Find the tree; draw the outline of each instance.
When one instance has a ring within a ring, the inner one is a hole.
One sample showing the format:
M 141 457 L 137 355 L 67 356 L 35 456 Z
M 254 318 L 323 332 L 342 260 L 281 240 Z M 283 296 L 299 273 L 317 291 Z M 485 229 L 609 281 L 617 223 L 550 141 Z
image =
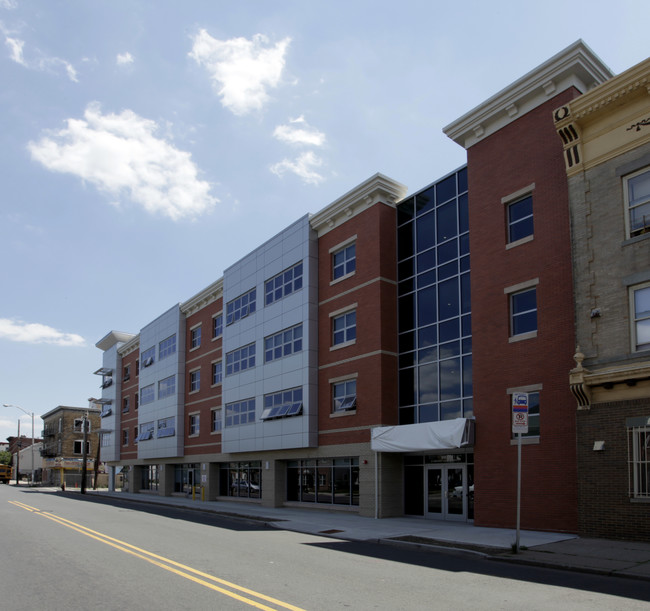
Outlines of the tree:
M 2 450 L 4 451 L 0 451 L 0 464 L 3 464 L 10 465 L 12 461 L 12 456 L 10 452 L 6 451 Z

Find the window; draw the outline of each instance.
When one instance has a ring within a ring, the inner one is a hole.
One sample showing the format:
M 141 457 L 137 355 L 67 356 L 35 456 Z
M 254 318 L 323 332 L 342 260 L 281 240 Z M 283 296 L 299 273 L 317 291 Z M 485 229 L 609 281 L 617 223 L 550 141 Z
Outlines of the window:
M 159 343 L 159 361 L 175 353 L 176 351 L 176 336 L 175 334 L 164 340 Z
M 123 407 L 122 411 L 123 413 L 127 413 L 129 410 L 129 397 L 124 397 L 123 400 Z
M 356 410 L 357 403 L 356 392 L 356 379 L 332 383 L 333 409 L 334 412 L 339 412 L 343 411 Z
M 356 309 L 337 316 L 333 317 L 332 323 L 333 341 L 333 346 L 355 341 L 356 337 Z
M 127 445 L 129 440 L 128 429 L 123 429 L 122 432 L 122 445 L 126 446 Z
M 303 404 L 302 399 L 303 395 L 302 388 L 301 387 L 269 394 L 264 396 L 264 408 L 261 417 L 262 420 L 269 420 L 273 419 L 301 415 L 303 408 Z
M 193 328 L 190 332 L 190 349 L 195 349 L 201 346 L 201 326 Z
M 533 209 L 532 194 L 528 196 L 511 203 L 507 207 L 508 237 L 508 242 L 512 243 L 529 236 L 533 235 Z
M 137 410 L 138 410 L 139 406 L 139 395 L 137 392 L 134 396 L 134 409 Z
M 135 375 L 138 376 L 139 376 L 140 366 L 140 359 L 137 359 L 135 363 L 136 367 L 136 371 Z
M 83 440 L 74 440 L 73 451 L 74 454 L 78 454 L 79 455 L 83 454 Z M 90 442 L 86 440 L 86 455 L 90 455 Z
M 127 382 L 130 378 L 130 366 L 126 365 L 128 366 L 124 366 L 123 371 L 123 381 Z
M 175 394 L 176 390 L 175 385 L 175 376 L 171 376 L 158 382 L 158 399 L 159 399 Z
M 102 418 L 106 417 L 112 414 L 112 408 L 110 404 L 105 404 L 107 405 L 103 405 L 100 416 Z
M 536 288 L 532 288 L 526 290 L 514 293 L 510 295 L 511 311 L 511 335 L 513 336 L 535 332 L 537 329 L 537 316 L 536 293 Z
M 522 433 L 522 438 L 533 437 L 540 437 L 540 392 L 528 392 L 528 433 Z M 512 433 L 512 438 L 517 439 L 517 434 Z M 516 390 L 512 392 L 525 392 Z
M 195 392 L 200 390 L 200 369 L 190 372 L 190 392 Z
M 650 283 L 639 287 L 635 287 L 631 288 L 631 295 L 633 323 L 632 336 L 633 334 L 633 346 L 636 351 L 646 350 L 650 350 Z
M 171 437 L 175 435 L 175 417 L 169 417 L 158 420 L 157 427 L 157 438 Z
M 228 427 L 255 422 L 255 398 L 251 398 L 240 401 L 230 403 L 226 405 L 225 420 L 225 426 Z
M 154 384 L 149 385 L 144 387 L 140 390 L 140 404 L 145 405 L 151 403 L 155 400 L 155 395 Z
M 144 423 L 140 424 L 139 429 L 139 433 L 136 439 L 137 443 L 138 442 L 144 441 L 152 439 L 154 430 L 154 421 Z
M 222 408 L 216 408 L 211 411 L 211 432 L 220 432 L 222 429 Z
M 227 304 L 226 311 L 226 324 L 229 325 L 255 312 L 256 308 L 256 290 L 255 288 L 238 297 Z
M 213 338 L 217 338 L 223 334 L 223 315 L 219 314 L 213 318 Z
M 102 381 L 101 388 L 104 389 L 110 387 L 112 384 L 113 380 L 111 375 L 105 375 L 102 377 Z
M 189 436 L 195 436 L 199 434 L 200 426 L 200 414 L 197 413 L 189 415 Z
M 265 338 L 264 342 L 265 358 L 265 362 L 269 362 L 293 354 L 302 350 L 302 323 L 292 328 L 280 332 Z
M 76 432 L 83 432 L 83 425 L 84 419 L 82 418 L 76 418 L 74 421 L 73 426 L 73 430 Z M 91 432 L 91 424 L 90 420 L 86 420 L 86 432 Z
M 142 366 L 146 368 L 154 363 L 155 351 L 155 346 L 148 349 L 141 354 Z
M 226 354 L 226 375 L 231 375 L 255 367 L 255 343 L 253 343 Z
M 626 221 L 628 226 L 628 236 L 632 237 L 650 232 L 650 169 L 646 168 L 625 178 L 625 194 L 627 213 Z
M 281 299 L 302 288 L 303 263 L 299 263 L 265 282 L 265 305 L 269 305 Z
M 356 268 L 356 245 L 353 243 L 334 252 L 332 256 L 333 280 L 337 280 L 354 272 Z
M 626 418 L 626 424 L 628 439 L 629 491 L 629 496 L 633 498 L 646 499 L 650 499 L 650 418 L 644 417 Z
M 212 385 L 222 384 L 222 360 L 212 364 Z

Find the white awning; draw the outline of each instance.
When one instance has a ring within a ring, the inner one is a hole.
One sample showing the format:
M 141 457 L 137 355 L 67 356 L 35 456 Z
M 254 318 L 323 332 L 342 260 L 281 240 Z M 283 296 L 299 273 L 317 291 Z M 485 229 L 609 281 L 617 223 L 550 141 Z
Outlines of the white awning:
M 473 445 L 474 441 L 474 420 L 463 418 L 458 418 L 452 420 L 417 424 L 372 428 L 371 449 L 380 452 L 411 452 L 433 450 L 455 449 Z

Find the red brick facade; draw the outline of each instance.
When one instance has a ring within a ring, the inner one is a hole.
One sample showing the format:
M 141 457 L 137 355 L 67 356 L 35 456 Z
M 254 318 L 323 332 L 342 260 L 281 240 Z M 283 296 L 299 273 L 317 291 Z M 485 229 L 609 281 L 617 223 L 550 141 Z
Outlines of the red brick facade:
M 507 389 L 540 384 L 540 442 L 522 447 L 522 527 L 560 531 L 577 531 L 575 434 L 575 403 L 567 384 L 567 375 L 573 364 L 574 342 L 574 323 L 567 183 L 561 146 L 554 128 L 552 111 L 565 101 L 579 94 L 569 89 L 468 149 L 473 352 L 475 413 L 477 425 L 475 453 L 475 521 L 476 525 L 513 527 L 516 517 L 517 447 L 511 441 L 511 399 Z M 537 279 L 537 337 L 510 342 L 509 287 Z M 508 249 L 506 211 L 501 199 L 533 184 L 534 239 Z
M 396 220 L 394 207 L 376 204 L 325 234 L 319 240 L 319 445 L 366 442 L 370 440 L 369 426 L 397 423 L 397 365 Z M 356 340 L 354 344 L 332 350 L 332 313 L 337 312 L 356 303 Z M 332 414 L 331 380 L 357 374 L 357 411 Z M 356 235 L 356 268 L 355 273 L 332 284 L 332 249 Z
M 214 318 L 223 311 L 222 297 L 186 317 L 186 342 L 185 351 L 186 355 L 185 376 L 185 419 L 184 454 L 188 456 L 221 452 L 221 432 L 212 432 L 212 409 L 222 406 L 222 383 L 212 385 L 212 364 L 222 361 L 223 371 L 225 371 L 225 364 L 222 359 L 222 336 L 213 337 Z M 190 435 L 190 415 L 199 414 L 199 435 Z M 191 372 L 200 370 L 200 390 L 191 391 Z M 192 330 L 197 328 L 200 324 L 201 334 L 200 346 L 192 349 Z

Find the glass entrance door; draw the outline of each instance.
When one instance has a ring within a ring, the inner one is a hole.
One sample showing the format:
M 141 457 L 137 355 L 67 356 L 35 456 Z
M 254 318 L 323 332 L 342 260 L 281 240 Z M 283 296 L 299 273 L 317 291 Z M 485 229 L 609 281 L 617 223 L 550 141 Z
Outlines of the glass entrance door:
M 441 519 L 465 521 L 467 517 L 467 482 L 465 465 L 431 465 L 426 467 L 426 475 L 425 490 L 426 494 L 425 505 L 425 517 Z

